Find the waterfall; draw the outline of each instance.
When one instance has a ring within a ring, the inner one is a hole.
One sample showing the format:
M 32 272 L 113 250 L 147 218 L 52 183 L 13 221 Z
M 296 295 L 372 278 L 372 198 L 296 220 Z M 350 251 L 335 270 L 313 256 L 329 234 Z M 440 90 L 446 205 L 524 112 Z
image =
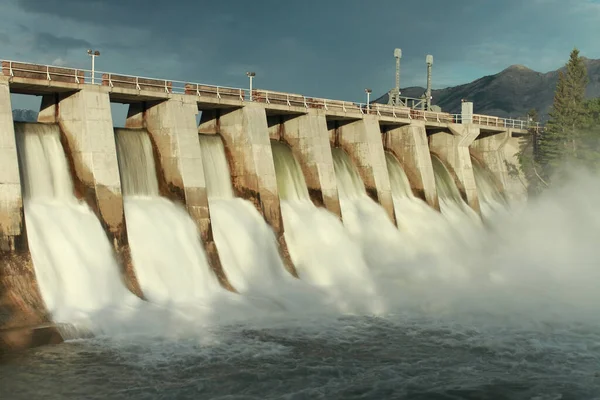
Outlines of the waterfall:
M 122 316 L 134 312 L 132 306 L 139 306 L 141 301 L 127 290 L 122 281 L 112 247 L 99 221 L 86 203 L 78 201 L 75 196 L 68 164 L 60 139 L 59 126 L 33 123 L 15 123 L 18 156 L 23 187 L 25 218 L 29 245 L 39 287 L 45 303 L 55 322 L 71 324 L 82 331 L 104 332 L 118 330 L 122 322 L 117 320 L 115 312 Z
M 496 184 L 496 180 L 491 171 L 490 171 L 478 160 L 474 157 L 471 156 L 473 171 L 476 184 L 479 201 L 482 214 L 488 220 L 498 213 L 506 210 L 507 204 L 503 194 L 501 193 Z
M 480 221 L 479 217 L 473 209 L 463 200 L 454 180 L 447 168 L 437 156 L 431 155 L 432 162 L 437 192 L 439 200 L 441 212 L 450 220 L 458 224 L 465 221 L 465 215 L 472 221 Z
M 429 248 L 433 245 L 437 247 L 436 241 L 431 239 L 435 236 L 439 236 L 444 229 L 441 225 L 445 224 L 444 218 L 421 199 L 417 198 L 413 193 L 408 179 L 404 170 L 395 156 L 391 152 L 385 151 L 386 163 L 389 175 L 398 229 L 405 234 L 408 239 L 415 242 L 410 246 L 407 245 L 406 252 L 415 252 L 425 246 Z
M 402 167 L 396 157 L 391 152 L 386 152 L 386 162 L 390 179 L 392 194 L 397 222 L 401 237 L 402 256 L 399 260 L 412 265 L 419 264 L 419 268 L 413 268 L 403 271 L 403 277 L 413 283 L 417 279 L 423 279 L 427 276 L 446 276 L 462 270 L 460 266 L 454 264 L 451 269 L 445 267 L 450 264 L 446 259 L 449 255 L 459 252 L 462 248 L 457 240 L 465 232 L 457 232 L 457 227 L 453 226 L 445 216 L 432 208 L 422 200 L 416 197 L 412 192 L 409 181 Z
M 277 141 L 271 141 L 282 214 L 284 222 L 285 236 L 291 258 L 302 280 L 325 289 L 341 312 L 364 311 L 381 313 L 381 306 L 377 298 L 375 285 L 362 254 L 337 217 L 325 209 L 316 207 L 310 199 L 306 183 L 300 165 L 288 145 Z
M 196 225 L 187 212 L 184 207 L 160 196 L 152 145 L 146 130 L 123 129 L 115 129 L 118 159 L 124 197 L 126 221 L 132 257 L 138 280 L 147 299 L 152 302 L 161 304 L 174 303 L 193 303 L 223 291 L 207 260 Z
M 294 308 L 299 309 L 322 298 L 322 293 L 307 287 L 288 273 L 279 255 L 278 245 L 273 231 L 250 201 L 234 197 L 228 163 L 220 136 L 216 135 L 199 135 L 201 146 L 203 166 L 207 184 L 211 219 L 215 243 L 220 254 L 222 266 L 232 286 L 246 298 L 268 297 L 288 309 Z
M 391 221 L 383 208 L 377 203 L 367 196 L 365 187 L 356 168 L 345 151 L 339 148 L 332 148 L 332 153 L 343 221 L 352 238 L 358 243 L 365 259 L 371 271 L 380 277 L 391 273 L 398 268 L 398 261 L 404 257 L 403 250 L 401 246 L 402 241 L 401 234 Z
M 229 169 L 221 137 L 217 135 L 200 135 L 199 138 L 204 172 L 209 200 L 222 199 L 233 199 L 234 197 L 229 173 Z

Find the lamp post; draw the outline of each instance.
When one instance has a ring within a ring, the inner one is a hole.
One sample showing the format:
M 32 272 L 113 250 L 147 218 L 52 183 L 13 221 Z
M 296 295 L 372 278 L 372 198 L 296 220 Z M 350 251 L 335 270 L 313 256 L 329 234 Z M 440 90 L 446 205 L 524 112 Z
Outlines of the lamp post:
M 246 74 L 249 78 L 249 97 L 250 101 L 253 101 L 253 97 L 252 93 L 253 89 L 253 79 L 256 75 L 255 72 L 246 72 Z
M 100 56 L 100 52 L 96 50 L 94 51 L 90 49 L 88 49 L 87 52 L 87 54 L 91 57 L 92 61 L 91 81 L 92 84 L 94 84 L 95 72 L 95 57 Z
M 370 112 L 370 95 L 372 92 L 373 91 L 369 88 L 366 88 L 365 91 L 367 95 L 367 114 L 371 113 Z

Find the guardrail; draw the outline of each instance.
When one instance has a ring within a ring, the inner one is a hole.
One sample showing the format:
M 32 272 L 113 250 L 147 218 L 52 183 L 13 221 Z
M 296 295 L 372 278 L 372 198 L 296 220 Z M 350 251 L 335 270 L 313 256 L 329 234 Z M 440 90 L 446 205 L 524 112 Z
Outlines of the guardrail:
M 82 69 L 75 69 L 66 67 L 26 63 L 8 60 L 1 60 L 1 66 L 2 74 L 6 76 L 27 78 L 79 84 L 93 84 L 119 88 L 160 92 L 168 94 L 182 94 L 221 99 L 259 102 L 293 107 L 316 108 L 334 112 L 367 114 L 395 118 L 401 118 L 443 123 L 462 123 L 462 115 L 423 110 L 423 99 L 416 99 L 405 97 L 401 97 L 404 106 L 397 106 L 375 103 L 370 104 L 320 98 L 308 97 L 304 95 L 256 89 L 252 90 L 252 97 L 248 89 L 151 78 Z M 488 126 L 526 129 L 533 126 L 532 122 L 516 119 L 508 119 L 497 117 L 481 115 L 472 115 L 472 122 L 481 125 Z

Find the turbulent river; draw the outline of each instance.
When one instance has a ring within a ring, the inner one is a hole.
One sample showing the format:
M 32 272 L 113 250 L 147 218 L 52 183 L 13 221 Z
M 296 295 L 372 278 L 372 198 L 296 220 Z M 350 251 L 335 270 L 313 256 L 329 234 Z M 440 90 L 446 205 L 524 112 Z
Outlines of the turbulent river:
M 25 213 L 36 274 L 47 306 L 70 339 L 63 344 L 32 349 L 5 358 L 0 365 L 0 399 L 8 399 L 440 399 L 600 399 L 600 207 L 600 179 L 583 173 L 565 187 L 554 189 L 524 204 L 511 204 L 495 192 L 478 196 L 486 203 L 484 222 L 466 206 L 442 163 L 434 160 L 442 213 L 434 211 L 413 195 L 398 160 L 387 155 L 398 229 L 391 223 L 383 209 L 369 198 L 352 163 L 342 150 L 333 151 L 343 220 L 311 204 L 297 160 L 280 143 L 272 143 L 288 248 L 301 280 L 286 273 L 273 233 L 252 204 L 233 195 L 223 145 L 216 137 L 200 137 L 215 240 L 223 266 L 238 295 L 222 289 L 211 274 L 193 224 L 183 208 L 162 198 L 155 186 L 150 150 L 120 160 L 122 180 L 127 183 L 125 208 L 135 270 L 150 301 L 141 301 L 124 289 L 104 235 L 90 210 L 74 198 L 57 132 L 42 132 L 34 126 L 23 126 L 19 154 L 25 181 Z M 119 148 L 144 148 L 144 131 L 119 133 Z M 493 184 L 480 184 L 479 190 L 495 190 Z M 488 177 L 479 170 L 478 180 Z

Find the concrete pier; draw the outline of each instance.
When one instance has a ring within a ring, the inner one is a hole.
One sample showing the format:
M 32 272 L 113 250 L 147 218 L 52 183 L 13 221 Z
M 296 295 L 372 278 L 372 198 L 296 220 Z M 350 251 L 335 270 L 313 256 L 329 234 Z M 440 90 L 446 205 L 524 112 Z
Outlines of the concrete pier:
M 394 224 L 396 223 L 390 183 L 380 129 L 379 120 L 374 116 L 366 116 L 362 119 L 344 124 L 338 122 L 333 135 L 334 145 L 338 146 L 348 153 L 350 158 L 356 166 L 369 196 L 383 207 Z
M 470 151 L 473 156 L 484 164 L 486 168 L 490 170 L 496 179 L 499 191 L 505 192 L 508 185 L 508 175 L 507 164 L 504 152 L 504 148 L 510 138 L 511 134 L 509 130 L 499 133 L 487 134 L 481 133 L 473 142 L 470 147 Z
M 324 207 L 341 218 L 341 212 L 338 195 L 337 186 L 330 143 L 328 138 L 327 123 L 325 115 L 321 110 L 310 110 L 306 115 L 284 117 L 279 130 L 280 135 L 279 139 L 287 143 L 298 160 L 303 172 L 311 199 L 315 205 Z
M 471 124 L 448 124 L 448 128 L 449 132 L 445 130 L 438 130 L 432 133 L 428 136 L 430 151 L 439 157 L 451 167 L 450 173 L 454 176 L 455 180 L 463 198 L 475 211 L 480 212 L 480 208 L 471 160 L 469 147 L 480 133 L 479 127 Z
M 209 262 L 222 286 L 232 291 L 236 291 L 228 281 L 222 268 L 216 246 L 213 237 L 210 219 L 206 185 L 196 122 L 198 110 L 196 101 L 188 96 L 174 95 L 170 100 L 157 102 L 135 103 L 130 105 L 126 124 L 126 128 L 146 128 L 150 136 L 155 154 L 155 162 L 158 167 L 157 176 L 161 195 L 171 200 L 185 205 L 189 214 L 196 224 Z
M 87 85 L 79 91 L 46 95 L 43 100 L 38 122 L 58 122 L 61 131 L 63 146 L 72 171 L 76 196 L 85 200 L 98 217 L 117 253 L 128 288 L 139 297 L 143 296 L 132 265 L 125 222 L 121 188 L 109 95 L 106 87 Z
M 395 155 L 401 164 L 407 176 L 414 194 L 418 197 L 427 202 L 433 208 L 439 210 L 439 205 L 430 153 L 425 126 L 424 122 L 416 121 L 408 125 L 391 129 L 384 133 L 384 147 Z
M 521 202 L 527 200 L 529 183 L 521 167 L 521 162 L 519 158 L 519 153 L 523 152 L 533 159 L 533 138 L 531 134 L 524 134 L 512 129 L 507 132 L 509 132 L 509 136 L 501 150 L 503 161 L 506 168 L 505 189 L 505 194 L 509 200 Z M 530 166 L 524 166 L 526 170 Z
M 4 338 L 9 330 L 13 332 L 18 329 L 33 332 L 41 325 L 49 323 L 50 319 L 39 290 L 28 246 L 24 218 L 22 194 L 14 127 L 12 115 L 10 94 L 7 80 L 0 77 L 0 137 L 0 354 L 10 349 L 30 347 L 33 342 L 28 336 L 17 343 Z
M 223 140 L 229 163 L 233 188 L 235 195 L 251 201 L 269 224 L 276 234 L 282 256 L 288 270 L 293 276 L 298 277 L 297 272 L 291 261 L 284 237 L 284 228 L 282 219 L 274 164 L 265 109 L 260 105 L 251 103 L 241 108 L 208 110 L 202 112 L 198 133 L 205 134 L 220 134 Z

